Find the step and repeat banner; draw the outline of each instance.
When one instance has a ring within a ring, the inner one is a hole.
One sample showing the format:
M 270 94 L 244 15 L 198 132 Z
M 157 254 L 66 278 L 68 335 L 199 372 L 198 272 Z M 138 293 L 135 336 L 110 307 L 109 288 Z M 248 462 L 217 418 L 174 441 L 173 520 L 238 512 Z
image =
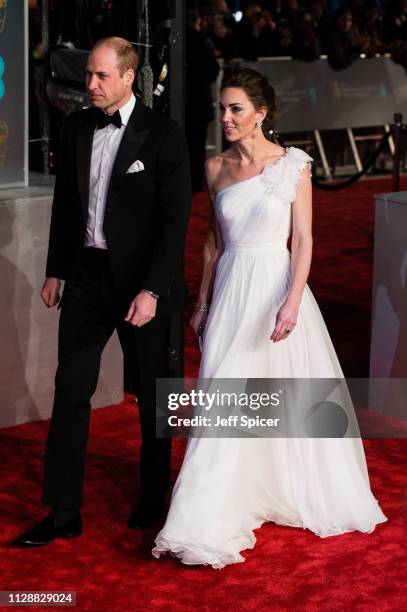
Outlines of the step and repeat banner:
M 254 62 L 239 62 L 240 66 L 249 67 L 257 70 L 266 76 L 275 89 L 278 100 L 276 128 L 283 133 L 306 131 L 380 126 L 393 122 L 393 115 L 398 112 L 407 117 L 407 91 L 405 70 L 387 57 L 361 58 L 349 67 L 340 71 L 333 70 L 326 59 L 320 59 L 309 63 L 283 58 L 264 58 Z
M 27 5 L 26 0 L 0 0 L 0 187 L 21 186 L 27 184 L 28 165 L 27 160 L 27 49 Z

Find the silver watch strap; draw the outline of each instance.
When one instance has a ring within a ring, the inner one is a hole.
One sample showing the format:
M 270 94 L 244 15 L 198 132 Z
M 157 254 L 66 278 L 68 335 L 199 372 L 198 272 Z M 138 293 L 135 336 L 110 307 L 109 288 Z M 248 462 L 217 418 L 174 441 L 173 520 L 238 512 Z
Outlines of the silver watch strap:
M 159 295 L 150 290 L 146 289 L 143 290 L 148 293 L 150 295 L 155 299 L 158 299 L 159 297 Z

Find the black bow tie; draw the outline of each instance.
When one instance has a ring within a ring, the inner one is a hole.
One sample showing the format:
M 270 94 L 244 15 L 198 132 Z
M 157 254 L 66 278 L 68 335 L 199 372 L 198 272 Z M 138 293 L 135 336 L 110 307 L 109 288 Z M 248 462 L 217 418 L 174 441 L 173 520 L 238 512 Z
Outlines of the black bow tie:
M 100 110 L 98 117 L 97 124 L 97 128 L 102 129 L 111 124 L 112 124 L 119 129 L 121 128 L 122 124 L 121 116 L 119 110 L 111 115 L 106 114 L 104 111 Z

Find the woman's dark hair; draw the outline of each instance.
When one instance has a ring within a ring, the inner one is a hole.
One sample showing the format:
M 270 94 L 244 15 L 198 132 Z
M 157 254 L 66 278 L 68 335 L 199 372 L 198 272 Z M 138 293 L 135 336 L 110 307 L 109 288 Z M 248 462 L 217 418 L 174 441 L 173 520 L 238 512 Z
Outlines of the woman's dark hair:
M 271 139 L 270 130 L 273 130 L 277 114 L 276 96 L 274 89 L 266 77 L 255 70 L 248 68 L 236 70 L 227 74 L 223 79 L 221 86 L 221 91 L 230 87 L 243 89 L 243 90 L 251 101 L 256 109 L 267 107 L 267 114 L 263 122 L 262 127 L 263 132 L 266 138 Z

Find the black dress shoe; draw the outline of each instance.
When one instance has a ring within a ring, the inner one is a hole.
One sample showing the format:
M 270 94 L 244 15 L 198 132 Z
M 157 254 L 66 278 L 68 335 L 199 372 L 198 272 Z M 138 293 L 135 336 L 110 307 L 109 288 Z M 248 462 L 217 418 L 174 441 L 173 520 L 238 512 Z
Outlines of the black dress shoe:
M 27 546 L 32 547 L 45 545 L 57 538 L 63 538 L 68 539 L 80 536 L 82 533 L 82 519 L 80 514 L 75 518 L 67 523 L 56 527 L 52 511 L 40 524 L 26 532 L 15 541 L 16 545 L 21 546 Z
M 164 500 L 156 501 L 144 501 L 142 500 L 131 514 L 128 521 L 128 526 L 130 529 L 143 528 L 147 528 L 156 525 L 163 519 L 165 504 Z

